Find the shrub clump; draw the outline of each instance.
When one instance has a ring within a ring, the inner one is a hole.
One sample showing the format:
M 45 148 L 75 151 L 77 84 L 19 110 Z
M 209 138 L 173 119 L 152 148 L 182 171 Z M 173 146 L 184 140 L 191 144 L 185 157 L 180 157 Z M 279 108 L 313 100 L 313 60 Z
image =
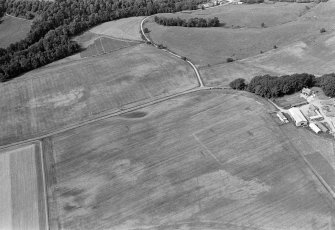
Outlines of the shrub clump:
M 230 82 L 229 86 L 233 89 L 240 90 L 244 90 L 246 88 L 247 84 L 245 83 L 245 79 L 241 78 L 237 78 L 239 79 L 236 79 L 231 82 Z
M 254 94 L 264 97 L 269 98 L 278 97 L 294 93 L 301 90 L 305 87 L 312 87 L 316 84 L 316 79 L 314 75 L 305 73 L 300 74 L 296 74 L 280 76 L 281 77 L 267 75 L 257 76 L 253 77 L 248 85 L 245 84 L 245 89 Z M 234 89 L 239 89 L 236 87 L 238 82 L 233 81 L 230 86 Z M 334 90 L 335 88 L 335 74 L 334 76 Z M 243 82 L 240 79 L 239 82 Z M 335 89 L 334 92 L 335 95 Z
M 203 18 L 191 18 L 187 20 L 179 18 L 180 17 L 174 18 L 161 17 L 155 16 L 154 18 L 155 22 L 161 25 L 168 26 L 172 26 L 191 27 L 218 27 L 220 26 L 220 22 L 218 18 L 217 17 L 205 19 Z
M 234 59 L 230 57 L 226 59 L 226 62 L 229 63 L 230 62 L 234 62 Z

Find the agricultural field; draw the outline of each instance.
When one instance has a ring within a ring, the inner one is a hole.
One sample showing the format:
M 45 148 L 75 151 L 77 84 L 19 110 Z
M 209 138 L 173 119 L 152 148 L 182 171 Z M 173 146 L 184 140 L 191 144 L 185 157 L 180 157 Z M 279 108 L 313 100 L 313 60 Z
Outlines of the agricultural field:
M 116 117 L 104 119 L 84 126 L 55 135 L 45 140 L 48 173 L 56 178 L 48 187 L 49 199 L 54 200 L 51 215 L 51 226 L 58 226 L 62 229 L 257 229 L 331 229 L 334 225 L 334 202 L 309 170 L 301 158 L 292 141 L 283 133 L 281 128 L 269 114 L 274 109 L 267 101 L 244 92 L 211 90 L 195 92 Z M 316 147 L 311 146 L 311 152 Z
M 108 53 L 124 48 L 139 44 L 139 43 L 136 42 L 123 40 L 113 39 L 105 37 L 100 37 L 95 40 L 93 44 L 89 45 L 84 51 L 79 54 L 82 58 L 95 56 Z
M 275 76 L 279 76 L 277 72 L 270 71 L 265 69 L 237 61 L 234 62 L 222 64 L 205 66 L 200 68 L 199 71 L 204 82 L 208 86 L 221 86 L 228 87 L 230 82 L 238 78 L 245 78 L 248 82 L 255 76 L 267 74 Z
M 0 32 L 1 30 L 0 37 L 0 48 L 5 48 L 11 44 L 12 43 L 19 41 L 24 38 L 25 38 L 30 29 L 31 25 L 31 21 L 26 20 L 9 16 L 5 16 L 2 18 L 0 18 Z
M 302 73 L 309 73 L 318 76 L 330 73 L 335 72 L 335 53 L 333 52 L 335 45 L 335 32 L 322 35 L 315 39 L 312 38 L 290 44 L 290 45 L 239 61 L 233 63 L 229 63 L 211 66 L 202 67 L 200 71 L 207 85 L 221 85 L 226 86 L 233 80 L 240 77 L 250 81 L 252 77 L 259 75 L 271 74 L 269 75 L 279 76 L 287 74 Z
M 318 171 L 318 172 L 331 188 L 331 189 L 335 190 L 335 154 L 335 150 L 333 141 L 322 137 L 318 135 L 313 132 L 303 128 L 298 128 L 293 125 L 284 125 L 279 127 L 285 136 L 291 140 L 297 150 L 298 151 L 305 156 L 308 161 L 312 164 L 314 169 Z
M 317 75 L 322 75 L 327 73 L 331 73 L 335 71 L 335 55 L 333 51 L 335 46 L 335 32 L 322 35 L 316 38 L 312 38 L 293 43 L 278 50 L 274 50 L 263 55 L 245 60 L 242 62 L 251 65 L 271 71 L 286 74 L 306 72 Z
M 41 135 L 41 134 L 72 125 L 107 114 L 115 112 L 159 98 L 193 88 L 198 85 L 196 77 L 192 68 L 180 59 L 172 57 L 164 52 L 146 44 L 142 44 L 97 57 L 83 59 L 43 68 L 27 73 L 19 78 L 0 85 L 0 129 L 0 145 L 11 143 L 20 140 Z
M 46 229 L 47 225 L 45 204 L 45 200 L 43 172 L 41 162 L 41 154 L 38 146 L 30 145 L 10 150 L 0 151 L 0 177 L 1 181 L 0 192 L 0 229 L 5 229 L 9 230 L 13 229 Z
M 224 23 L 223 27 L 240 28 L 261 28 L 263 22 L 266 27 L 271 27 L 276 26 L 290 22 L 296 20 L 316 5 L 315 3 L 298 3 L 278 2 L 274 4 L 269 3 L 257 4 L 251 4 L 235 5 L 231 4 L 225 6 L 215 7 L 203 10 L 190 12 L 166 13 L 161 13 L 156 16 L 173 17 L 173 18 L 177 17 L 188 20 L 190 18 L 210 18 L 217 17 L 221 23 Z
M 256 12 L 260 14 L 252 14 L 256 11 L 247 11 L 242 15 L 236 14 L 235 18 L 242 18 L 246 19 L 253 18 L 252 22 L 254 24 L 247 25 L 240 22 L 242 28 L 227 28 L 223 27 L 207 28 L 198 28 L 168 27 L 159 25 L 153 21 L 153 16 L 149 19 L 145 26 L 151 31 L 149 35 L 154 42 L 165 45 L 171 50 L 179 54 L 187 57 L 200 67 L 222 63 L 226 63 L 226 59 L 230 57 L 239 60 L 258 55 L 262 52 L 273 50 L 275 46 L 279 48 L 283 47 L 304 39 L 316 39 L 320 36 L 320 28 L 325 27 L 329 33 L 334 30 L 334 15 L 330 15 L 331 9 L 335 10 L 335 5 L 332 0 L 325 3 L 321 3 L 302 14 L 302 16 L 297 18 L 297 12 L 300 12 L 301 8 L 299 4 L 288 5 L 290 9 L 283 7 L 278 14 L 273 16 L 270 14 L 265 17 L 272 18 L 273 22 L 267 22 L 274 25 L 264 28 L 255 28 L 253 27 L 261 21 L 267 24 L 264 17 L 267 7 L 270 11 L 283 4 L 263 4 L 259 6 L 264 10 Z M 218 16 L 220 8 L 223 16 L 225 7 L 234 7 L 233 9 L 246 6 L 224 6 L 213 9 L 213 15 Z M 212 17 L 212 10 L 197 11 L 197 13 L 203 17 Z M 280 23 L 281 18 L 290 19 L 285 23 Z M 246 7 L 257 7 L 258 3 L 253 6 Z
M 91 29 L 90 32 L 101 35 L 105 35 L 110 36 L 116 38 L 134 40 L 142 41 L 142 39 L 140 33 L 140 24 L 142 20 L 145 17 L 129 17 L 131 18 L 126 18 L 108 22 L 102 24 Z

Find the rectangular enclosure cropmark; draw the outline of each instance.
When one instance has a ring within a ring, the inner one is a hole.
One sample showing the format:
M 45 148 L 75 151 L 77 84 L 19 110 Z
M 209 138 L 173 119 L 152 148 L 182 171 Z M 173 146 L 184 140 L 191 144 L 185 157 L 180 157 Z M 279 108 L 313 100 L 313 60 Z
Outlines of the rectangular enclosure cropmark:
M 4 229 L 8 230 L 15 229 L 47 229 L 47 221 L 45 197 L 43 163 L 40 145 L 36 143 L 8 150 L 0 150 L 0 178 L 1 182 L 0 191 L 0 229 Z

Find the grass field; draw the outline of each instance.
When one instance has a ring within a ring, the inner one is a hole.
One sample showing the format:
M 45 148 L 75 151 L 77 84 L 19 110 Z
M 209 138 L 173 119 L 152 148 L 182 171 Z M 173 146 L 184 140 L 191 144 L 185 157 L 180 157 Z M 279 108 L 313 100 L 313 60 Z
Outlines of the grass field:
M 25 38 L 27 33 L 29 32 L 31 25 L 31 21 L 26 20 L 8 16 L 6 16 L 1 19 L 0 20 L 0 32 L 1 30 L 0 37 L 0 48 L 5 48 L 11 44 L 12 43 L 19 41 L 24 38 Z
M 0 129 L 0 144 L 12 143 L 18 140 L 38 135 L 95 117 L 145 102 L 157 98 L 183 91 L 197 86 L 197 81 L 193 69 L 180 59 L 172 57 L 164 52 L 147 45 L 143 44 L 117 51 L 107 55 L 60 64 L 30 72 L 10 82 L 0 85 Z
M 315 38 L 303 39 L 302 41 L 296 42 L 284 47 L 253 57 L 240 61 L 201 68 L 201 73 L 206 84 L 211 85 L 228 85 L 230 81 L 240 77 L 245 78 L 248 82 L 253 76 L 268 74 L 276 76 L 298 73 L 309 73 L 318 76 L 329 73 L 335 72 L 335 55 L 334 51 L 335 43 L 335 33 L 333 32 Z
M 327 73 L 331 73 L 335 71 L 335 55 L 334 51 L 335 43 L 335 33 L 333 32 L 328 34 L 323 35 L 316 38 L 312 38 L 293 43 L 281 49 L 273 51 L 255 58 L 251 58 L 244 61 L 245 63 L 269 70 L 281 73 L 290 74 L 288 73 L 306 72 L 318 75 L 326 74 Z
M 286 95 L 282 97 L 276 98 L 274 100 L 275 103 L 279 106 L 283 108 L 288 109 L 295 105 L 303 103 L 307 103 L 306 99 L 300 97 L 300 92 L 289 95 Z
M 102 24 L 98 26 L 91 29 L 90 32 L 97 34 L 110 36 L 112 37 L 124 39 L 137 40 L 142 41 L 142 39 L 140 33 L 140 24 L 141 20 L 145 17 L 129 17 L 131 18 L 126 18 L 108 22 Z
M 272 75 L 277 77 L 278 73 L 248 64 L 241 62 L 236 61 L 236 62 L 222 64 L 216 65 L 205 66 L 200 69 L 200 73 L 204 82 L 208 86 L 228 86 L 231 81 L 238 78 L 243 78 L 249 81 L 255 76 L 267 74 Z
M 55 182 L 49 188 L 57 204 L 58 225 L 63 229 L 240 229 L 330 229 L 334 210 L 333 202 L 315 179 L 299 156 L 293 144 L 282 132 L 280 127 L 268 113 L 274 109 L 264 100 L 259 97 L 257 103 L 250 94 L 217 91 L 213 90 L 194 93 L 177 98 L 118 117 L 106 119 L 89 125 L 53 136 L 49 142 L 49 150 L 44 153 L 55 161 L 47 166 L 49 170 L 54 170 Z
M 158 25 L 151 19 L 144 25 L 151 31 L 150 36 L 154 42 L 163 44 L 173 51 L 189 58 L 199 66 L 204 66 L 222 63 L 225 63 L 227 58 L 242 59 L 254 56 L 266 51 L 272 50 L 274 46 L 281 47 L 306 38 L 316 37 L 320 36 L 320 28 L 324 27 L 331 32 L 334 28 L 333 20 L 334 16 L 328 13 L 330 9 L 335 9 L 334 3 L 330 1 L 326 3 L 321 3 L 296 20 L 282 24 L 266 28 L 241 28 L 237 29 L 218 27 L 220 28 L 197 28 L 169 27 Z M 258 12 L 253 16 L 254 11 L 249 11 L 255 21 L 266 21 L 263 19 L 265 8 L 269 6 L 269 13 L 277 4 L 260 5 L 263 10 Z M 203 17 L 211 17 L 211 10 L 197 11 Z M 284 15 L 274 15 L 274 17 L 283 18 L 287 18 L 284 14 L 290 14 L 291 10 L 285 10 L 278 11 Z M 235 18 L 242 18 L 249 19 L 248 14 L 246 10 L 245 14 L 236 14 Z M 225 6 L 215 9 L 215 16 L 219 14 L 219 9 L 222 9 L 222 15 L 224 15 Z M 296 7 L 300 8 L 300 4 L 292 4 L 292 10 Z M 249 6 L 255 8 L 259 5 Z M 232 9 L 237 9 L 238 5 Z M 266 17 L 271 18 L 270 14 Z
M 0 152 L 0 176 L 1 180 L 0 195 L 0 229 L 47 229 L 46 223 L 44 193 L 44 185 L 41 168 L 41 156 L 38 148 L 34 144 L 9 151 L 5 151 Z
M 335 43 L 335 34 L 331 25 L 325 26 L 328 32 L 321 34 L 316 27 L 318 23 L 326 25 L 334 17 L 331 13 L 335 8 L 335 1 L 328 1 L 330 2 L 320 4 L 313 8 L 296 22 L 296 27 L 300 21 L 301 26 L 307 26 L 305 32 L 301 31 L 302 34 L 314 27 L 317 33 L 297 39 L 298 37 L 288 44 L 284 46 L 280 46 L 276 49 L 232 63 L 226 63 L 215 65 L 205 66 L 201 68 L 201 73 L 203 77 L 204 81 L 207 85 L 219 85 L 226 86 L 233 80 L 240 77 L 245 78 L 248 82 L 253 76 L 268 74 L 278 76 L 288 74 L 307 72 L 318 76 L 335 71 L 335 57 L 333 52 Z M 311 22 L 310 27 L 306 24 L 309 20 Z M 275 28 L 282 28 L 282 26 L 276 26 Z
M 196 18 L 194 17 L 203 18 L 209 18 L 218 17 L 221 23 L 225 23 L 225 27 L 240 28 L 262 28 L 261 24 L 264 23 L 266 27 L 270 27 L 279 25 L 287 23 L 299 19 L 297 18 L 306 13 L 311 8 L 316 5 L 313 3 L 298 3 L 278 2 L 275 4 L 253 4 L 233 5 L 233 4 L 225 6 L 210 8 L 205 10 L 189 12 L 168 13 L 164 13 L 158 14 L 158 16 L 171 17 L 179 17 L 183 19 Z

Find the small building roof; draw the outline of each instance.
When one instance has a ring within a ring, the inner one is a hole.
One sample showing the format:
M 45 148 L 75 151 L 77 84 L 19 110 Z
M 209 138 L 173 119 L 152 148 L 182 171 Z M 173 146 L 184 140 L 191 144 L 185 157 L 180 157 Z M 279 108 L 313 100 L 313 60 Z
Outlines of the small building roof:
M 317 127 L 315 123 L 310 123 L 309 126 L 315 133 L 317 133 L 321 132 L 321 130 L 318 126 Z
M 320 122 L 315 122 L 316 125 L 320 128 L 322 132 L 327 132 L 328 130 L 328 128 Z

